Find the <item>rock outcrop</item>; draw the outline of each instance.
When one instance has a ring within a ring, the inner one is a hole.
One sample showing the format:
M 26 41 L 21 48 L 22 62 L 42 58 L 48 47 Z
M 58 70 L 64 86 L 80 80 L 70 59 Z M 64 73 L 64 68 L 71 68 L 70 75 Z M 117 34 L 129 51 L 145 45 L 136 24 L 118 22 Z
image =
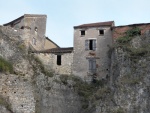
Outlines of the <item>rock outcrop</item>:
M 42 64 L 32 53 L 28 53 L 20 35 L 15 31 L 13 35 L 10 35 L 13 29 L 9 28 L 5 29 L 2 25 L 0 28 L 0 56 L 9 62 L 13 65 L 13 72 L 0 72 L 0 113 L 150 113 L 150 71 L 150 45 L 149 47 L 150 39 L 150 31 L 147 31 L 144 35 L 140 36 L 134 36 L 127 41 L 121 41 L 115 40 L 114 47 L 110 48 L 108 55 L 111 60 L 110 64 L 109 75 L 106 79 L 98 80 L 93 81 L 93 83 L 87 83 L 83 81 L 79 78 L 77 78 L 72 75 L 68 76 L 64 75 L 56 75 L 48 70 L 46 70 Z

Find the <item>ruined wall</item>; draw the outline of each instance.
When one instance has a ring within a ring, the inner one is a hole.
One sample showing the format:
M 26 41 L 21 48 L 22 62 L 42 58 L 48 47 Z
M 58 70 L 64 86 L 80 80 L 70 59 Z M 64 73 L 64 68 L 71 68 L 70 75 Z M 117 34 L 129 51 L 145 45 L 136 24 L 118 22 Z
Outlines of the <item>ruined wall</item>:
M 30 34 L 26 33 L 24 35 L 26 38 L 26 35 L 30 35 L 30 39 L 29 41 L 32 46 L 37 50 L 43 50 L 44 48 L 45 40 L 46 24 L 46 17 L 47 19 L 46 15 L 25 15 L 24 21 L 24 25 L 27 26 L 29 26 L 31 29 Z
M 137 24 L 133 25 L 121 26 L 117 26 L 113 28 L 113 38 L 115 39 L 119 37 L 123 36 L 126 31 L 134 27 L 136 27 L 140 28 L 141 32 L 141 34 L 143 34 L 148 30 L 150 29 L 150 24 Z
M 43 63 L 48 69 L 52 69 L 56 74 L 68 74 L 66 75 L 72 74 L 72 69 L 73 57 L 73 53 L 68 53 L 60 54 L 61 56 L 61 65 L 57 65 L 57 56 L 56 54 L 48 53 L 47 54 L 39 53 L 40 54 L 35 54 Z
M 5 25 L 11 27 L 15 29 L 21 29 L 23 30 L 22 35 L 23 38 L 24 36 L 24 41 L 27 47 L 31 46 L 30 45 L 36 49 L 37 50 L 42 50 L 44 49 L 45 41 L 46 24 L 46 22 L 47 16 L 45 15 L 36 15 L 24 14 L 26 15 L 22 16 L 23 17 L 19 19 L 14 21 L 15 22 L 10 22 L 12 23 Z
M 74 32 L 74 49 L 73 66 L 73 74 L 79 76 L 84 79 L 88 80 L 89 79 L 90 81 L 91 77 L 89 75 L 88 77 L 89 69 L 89 61 L 85 58 L 91 54 L 91 53 L 95 55 L 98 59 L 96 59 L 97 69 L 97 74 L 98 78 L 105 78 L 107 74 L 108 76 L 109 67 L 109 63 L 110 59 L 108 57 L 108 53 L 107 55 L 110 46 L 112 45 L 112 32 L 110 27 L 94 27 L 90 28 L 87 28 L 86 31 L 85 36 L 81 36 L 80 34 L 80 30 L 82 29 L 75 29 Z M 91 50 L 85 50 L 85 40 L 87 40 L 88 39 L 96 39 L 96 49 L 95 51 Z M 99 29 L 104 29 L 104 36 L 99 35 Z

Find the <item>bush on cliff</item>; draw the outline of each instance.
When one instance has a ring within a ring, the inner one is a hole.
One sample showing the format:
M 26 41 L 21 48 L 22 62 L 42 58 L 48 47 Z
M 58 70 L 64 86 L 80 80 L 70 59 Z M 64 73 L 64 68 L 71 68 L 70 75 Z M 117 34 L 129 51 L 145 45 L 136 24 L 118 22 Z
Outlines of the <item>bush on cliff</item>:
M 0 72 L 13 73 L 13 68 L 12 64 L 4 59 L 5 58 L 0 57 Z

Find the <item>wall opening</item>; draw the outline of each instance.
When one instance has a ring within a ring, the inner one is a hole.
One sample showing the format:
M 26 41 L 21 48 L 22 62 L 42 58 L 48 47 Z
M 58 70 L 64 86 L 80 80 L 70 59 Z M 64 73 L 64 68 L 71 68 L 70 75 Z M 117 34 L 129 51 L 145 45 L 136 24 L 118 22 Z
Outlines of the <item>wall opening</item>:
M 32 40 L 32 44 L 35 45 L 36 45 L 36 39 L 34 37 Z
M 85 30 L 81 30 L 81 36 L 84 36 L 85 34 Z
M 57 65 L 61 65 L 61 55 L 57 55 Z
M 102 29 L 99 30 L 99 35 L 104 35 L 104 30 Z
M 96 39 L 91 39 L 89 40 L 85 40 L 85 50 L 94 50 L 95 52 L 96 48 Z

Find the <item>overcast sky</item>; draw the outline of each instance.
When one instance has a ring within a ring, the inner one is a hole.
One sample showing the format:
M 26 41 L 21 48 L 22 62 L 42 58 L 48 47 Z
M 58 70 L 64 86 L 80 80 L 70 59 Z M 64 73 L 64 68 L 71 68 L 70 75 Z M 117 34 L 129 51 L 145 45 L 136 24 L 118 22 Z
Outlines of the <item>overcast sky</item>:
M 76 26 L 81 24 L 98 22 L 109 21 L 115 21 L 115 26 L 137 23 L 149 23 L 150 21 L 150 0 L 1 0 L 0 7 L 0 25 L 4 24 L 17 18 L 25 14 L 46 14 L 47 16 L 47 25 L 46 36 L 47 36 L 61 47 L 69 47 L 73 46 L 73 26 Z

